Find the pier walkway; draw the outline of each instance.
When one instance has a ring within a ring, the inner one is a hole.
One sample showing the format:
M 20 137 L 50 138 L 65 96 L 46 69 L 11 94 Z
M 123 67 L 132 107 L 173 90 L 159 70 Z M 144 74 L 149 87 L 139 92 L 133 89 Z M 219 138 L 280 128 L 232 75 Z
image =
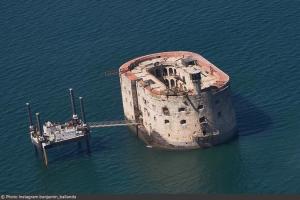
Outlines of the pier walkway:
M 88 122 L 89 127 L 92 128 L 100 128 L 108 127 L 125 126 L 136 125 L 140 124 L 134 121 L 122 120 L 118 120 L 120 121 L 109 121 L 93 122 Z

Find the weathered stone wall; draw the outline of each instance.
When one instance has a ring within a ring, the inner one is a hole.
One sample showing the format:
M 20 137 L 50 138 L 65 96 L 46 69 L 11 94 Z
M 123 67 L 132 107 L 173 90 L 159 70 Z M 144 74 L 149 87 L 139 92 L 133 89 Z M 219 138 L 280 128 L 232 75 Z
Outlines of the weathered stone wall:
M 123 75 L 120 78 L 121 89 L 123 106 L 124 115 L 125 115 L 127 119 L 132 120 L 136 120 L 134 106 L 134 100 L 133 96 L 134 92 L 132 89 L 132 83 L 131 85 L 132 80 L 130 80 Z
M 181 96 L 168 96 L 170 97 L 162 96 L 154 96 L 150 94 L 142 87 L 138 86 L 137 89 L 139 106 L 142 113 L 143 120 L 143 124 L 150 135 L 152 131 L 153 132 L 158 132 L 162 137 L 164 139 L 171 144 L 180 146 L 191 145 L 196 145 L 193 139 L 192 134 L 197 130 L 199 130 L 199 126 L 197 114 L 192 108 L 185 98 Z M 183 120 L 185 120 L 184 124 L 179 123 Z M 184 111 L 179 111 L 180 108 Z
M 197 147 L 199 144 L 193 135 L 204 135 L 200 122 L 200 118 L 204 117 L 210 127 L 205 134 L 210 134 L 211 131 L 219 131 L 219 135 L 209 140 L 208 143 L 215 144 L 221 143 L 230 138 L 233 137 L 236 131 L 235 113 L 232 105 L 229 86 L 216 92 L 210 89 L 202 92 L 200 96 L 189 96 L 189 100 L 186 96 L 156 96 L 152 94 L 142 86 L 135 81 L 129 80 L 125 76 L 121 76 L 121 83 L 124 112 L 127 119 L 136 120 L 141 113 L 142 123 L 148 135 L 151 137 L 151 133 L 156 132 L 169 144 L 180 147 Z
M 176 67 L 168 64 L 163 66 L 155 65 L 150 70 L 153 76 L 150 78 L 156 82 L 159 80 L 165 82 L 170 89 L 182 87 L 185 92 L 189 91 L 189 96 L 180 95 L 176 96 L 166 96 L 165 92 L 161 93 L 153 88 L 146 86 L 144 81 L 141 81 L 143 76 L 135 74 L 131 70 L 133 69 L 129 62 L 124 64 L 120 69 L 120 79 L 124 112 L 126 119 L 140 121 L 139 132 L 144 136 L 140 137 L 148 144 L 159 147 L 185 149 L 204 147 L 222 143 L 236 135 L 236 123 L 235 114 L 231 99 L 231 95 L 229 83 L 229 77 L 202 57 L 192 53 L 181 52 L 175 54 L 166 52 L 161 55 L 172 55 L 183 54 L 195 56 L 202 65 L 203 78 L 209 75 L 217 80 L 211 82 L 208 77 L 203 83 L 207 83 L 201 87 L 201 79 L 192 79 L 192 73 L 186 71 L 179 67 Z M 195 91 L 197 87 L 202 90 L 198 96 Z M 150 59 L 147 57 L 140 57 L 138 61 Z M 194 80 L 199 80 L 199 83 Z
M 213 145 L 225 142 L 229 139 L 235 136 L 237 132 L 236 125 L 235 111 L 234 110 L 231 99 L 231 93 L 230 86 L 227 86 L 216 92 L 212 89 L 209 89 L 205 91 L 202 91 L 200 97 L 191 97 L 192 102 L 195 104 L 203 105 L 199 110 L 198 115 L 199 123 L 201 123 L 201 119 L 205 118 L 205 121 L 209 127 L 207 128 L 200 126 L 201 131 L 200 135 L 208 135 L 214 132 L 220 133 L 214 137 L 209 138 L 208 141 L 209 144 Z

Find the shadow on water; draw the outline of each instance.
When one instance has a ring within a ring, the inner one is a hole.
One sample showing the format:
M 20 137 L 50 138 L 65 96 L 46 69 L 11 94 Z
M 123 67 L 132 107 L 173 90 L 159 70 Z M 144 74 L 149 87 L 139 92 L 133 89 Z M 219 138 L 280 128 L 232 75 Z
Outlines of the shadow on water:
M 238 94 L 233 94 L 232 97 L 235 110 L 236 114 L 236 118 L 238 127 L 238 136 L 244 136 L 261 133 L 267 130 L 271 126 L 272 122 L 271 117 L 264 112 L 261 108 L 255 105 L 242 95 Z M 65 160 L 73 160 L 79 157 L 87 155 L 97 154 L 112 148 L 110 138 L 109 136 L 95 136 L 97 135 L 91 137 L 90 144 L 91 154 L 88 154 L 85 142 L 83 140 L 80 148 L 77 143 L 68 144 L 61 146 L 48 150 L 48 154 L 49 162 L 57 162 Z M 125 139 L 129 135 L 125 134 L 120 134 L 121 136 L 116 142 L 116 144 L 122 143 L 121 141 Z M 122 132 L 125 130 L 114 129 L 113 132 Z
M 244 136 L 253 134 L 257 134 L 265 131 L 269 128 L 272 123 L 272 120 L 270 116 L 265 113 L 262 109 L 252 103 L 246 98 L 239 94 L 234 94 L 232 95 L 234 107 L 235 108 L 237 124 L 239 133 L 238 132 L 239 136 Z
M 94 139 L 94 141 L 91 137 L 90 142 L 90 151 L 88 151 L 85 140 L 79 141 L 81 142 L 70 143 L 55 147 L 47 150 L 47 152 L 49 163 L 70 160 L 78 159 L 79 157 L 86 156 L 91 156 L 93 153 L 100 152 L 104 151 L 109 148 L 101 138 Z M 38 155 L 39 159 L 43 159 L 41 155 Z
M 78 142 L 68 143 L 48 149 L 47 152 L 48 160 L 50 165 L 54 162 L 68 161 L 75 160 L 82 157 L 91 156 L 96 156 L 104 152 L 112 150 L 116 148 L 118 149 L 120 144 L 129 136 L 121 133 L 128 133 L 121 128 L 115 128 L 111 130 L 93 130 L 90 139 L 90 150 L 89 152 L 85 140 L 81 140 L 78 144 Z M 42 161 L 42 154 L 39 150 L 37 157 Z M 114 136 L 114 140 L 112 140 L 112 133 Z M 116 134 L 119 137 L 115 137 Z

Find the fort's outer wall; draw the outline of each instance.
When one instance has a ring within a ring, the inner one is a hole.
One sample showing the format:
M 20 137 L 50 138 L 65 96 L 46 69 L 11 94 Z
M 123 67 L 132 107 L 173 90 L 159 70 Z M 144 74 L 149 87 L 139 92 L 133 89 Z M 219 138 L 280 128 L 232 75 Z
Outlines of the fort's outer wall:
M 137 89 L 132 87 L 134 86 L 135 88 L 135 83 L 136 81 L 129 80 L 124 74 L 120 76 L 120 81 L 122 97 L 123 108 L 124 114 L 128 120 L 137 120 L 136 117 L 135 109 L 137 106 L 136 101 L 133 100 L 137 99 L 135 97 L 136 92 L 135 89 Z
M 198 102 L 204 106 L 203 109 L 199 109 L 199 118 L 204 117 L 206 118 L 209 125 L 211 125 L 214 130 L 218 130 L 220 134 L 216 137 L 214 137 L 208 141 L 212 145 L 223 143 L 236 136 L 237 134 L 237 128 L 235 112 L 232 102 L 231 91 L 229 84 L 224 87 L 217 90 L 210 89 L 201 92 L 201 97 L 197 101 L 196 96 L 190 97 L 193 103 L 195 104 Z
M 171 96 L 167 97 L 162 95 L 157 96 L 151 93 L 135 81 L 129 80 L 123 73 L 120 79 L 122 91 L 122 97 L 125 117 L 130 120 L 138 120 L 137 117 L 139 111 L 141 113 L 143 120 L 143 125 L 140 129 L 140 134 L 144 134 L 147 139 L 146 143 L 155 146 L 170 148 L 199 148 L 201 144 L 198 143 L 192 135 L 196 133 L 202 134 L 199 118 L 203 116 L 208 120 L 209 124 L 220 131 L 220 135 L 207 142 L 213 145 L 222 143 L 231 138 L 235 135 L 236 131 L 235 113 L 231 101 L 230 87 L 228 86 L 221 88 L 218 92 L 214 92 L 210 89 L 201 93 L 201 97 L 194 96 L 190 96 L 191 104 L 186 97 L 180 96 Z M 167 107 L 171 115 L 164 115 L 162 107 Z M 195 110 L 199 105 L 203 105 L 203 109 L 201 109 L 199 113 Z M 186 120 L 186 124 L 182 125 L 179 121 Z M 185 111 L 179 112 L 179 108 L 185 108 Z M 165 123 L 165 120 L 169 120 L 169 123 Z
M 198 120 L 197 114 L 192 108 L 186 99 L 182 96 L 171 96 L 167 97 L 162 95 L 158 96 L 150 94 L 149 90 L 145 90 L 142 86 L 137 85 L 138 99 L 139 105 L 143 118 L 143 124 L 148 133 L 156 132 L 168 143 L 177 146 L 197 146 L 192 135 L 194 132 L 200 128 Z M 166 108 L 169 113 L 164 115 L 163 108 Z M 184 125 L 179 122 L 183 120 L 187 121 Z M 179 112 L 179 108 L 184 108 L 185 111 Z M 186 101 L 187 105 L 184 104 Z

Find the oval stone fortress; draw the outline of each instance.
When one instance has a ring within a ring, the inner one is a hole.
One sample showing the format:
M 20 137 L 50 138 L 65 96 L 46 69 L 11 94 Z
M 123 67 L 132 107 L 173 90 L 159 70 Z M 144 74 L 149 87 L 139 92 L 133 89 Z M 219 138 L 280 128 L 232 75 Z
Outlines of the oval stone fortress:
M 229 76 L 207 60 L 198 54 L 190 52 L 180 51 L 166 52 L 152 54 L 140 57 L 129 61 L 122 65 L 119 70 L 124 113 L 127 120 L 139 122 L 139 125 L 130 127 L 147 145 L 155 148 L 176 149 L 194 149 L 204 147 L 208 147 L 225 142 L 237 135 L 237 131 L 235 114 L 231 99 Z

